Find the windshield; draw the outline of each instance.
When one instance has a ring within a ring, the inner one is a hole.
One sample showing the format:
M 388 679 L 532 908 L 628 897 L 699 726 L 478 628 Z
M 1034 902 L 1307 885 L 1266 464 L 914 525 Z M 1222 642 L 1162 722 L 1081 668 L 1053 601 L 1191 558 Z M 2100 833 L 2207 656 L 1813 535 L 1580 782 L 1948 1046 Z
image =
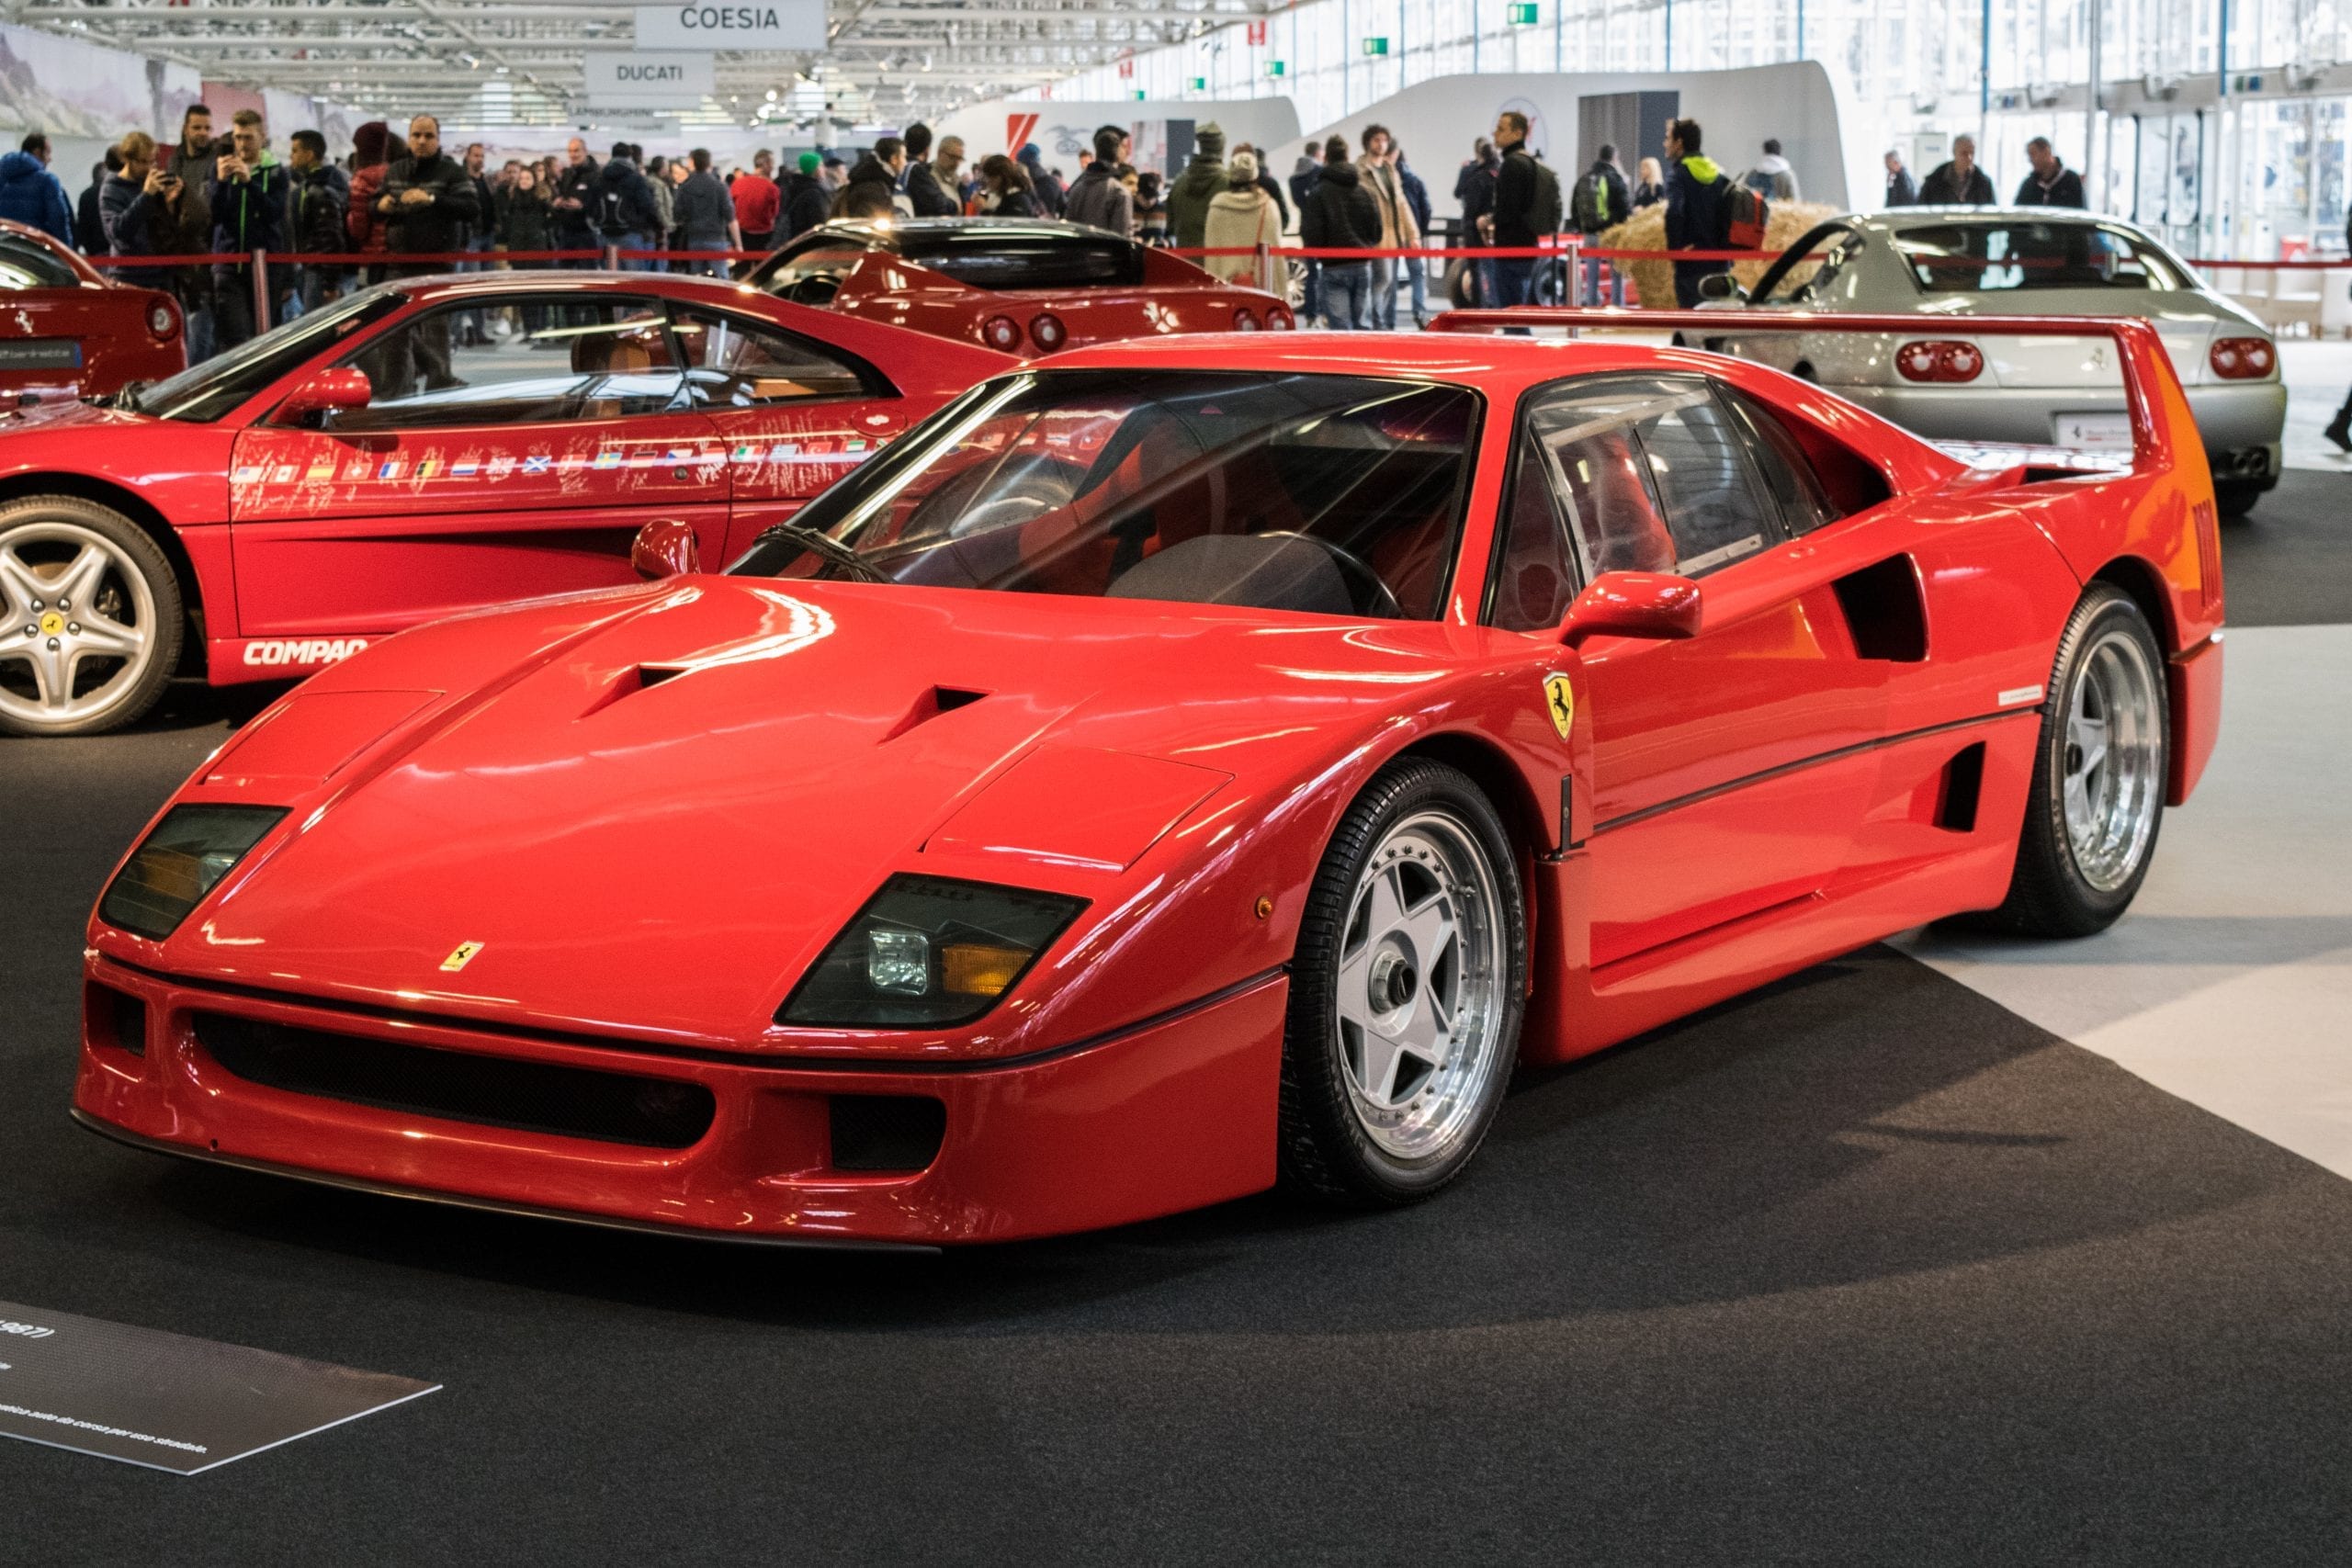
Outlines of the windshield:
M 1440 613 L 1463 513 L 1479 412 L 1477 395 L 1462 388 L 1358 377 L 1116 370 L 1032 372 L 982 384 L 798 514 L 796 530 L 819 530 L 857 558 L 781 534 L 766 537 L 733 569 L 748 575 L 833 578 L 855 576 L 928 585 L 1238 605 L 1343 615 L 1425 620 Z
M 2061 289 L 2182 290 L 2194 287 L 2179 268 L 2150 243 L 2120 228 L 2081 221 L 1984 220 L 1942 223 L 1904 230 L 1894 237 L 1894 246 L 1923 289 L 1935 292 L 1984 292 Z
M 137 392 L 133 406 L 141 412 L 174 420 L 208 423 L 225 416 L 277 379 L 368 324 L 401 308 L 405 296 L 381 285 L 309 314 Z
M 1835 224 L 1820 227 L 1791 247 L 1767 269 L 1753 296 L 1754 304 L 1806 304 L 1826 298 L 1837 277 L 1863 253 L 1861 237 L 1849 228 Z

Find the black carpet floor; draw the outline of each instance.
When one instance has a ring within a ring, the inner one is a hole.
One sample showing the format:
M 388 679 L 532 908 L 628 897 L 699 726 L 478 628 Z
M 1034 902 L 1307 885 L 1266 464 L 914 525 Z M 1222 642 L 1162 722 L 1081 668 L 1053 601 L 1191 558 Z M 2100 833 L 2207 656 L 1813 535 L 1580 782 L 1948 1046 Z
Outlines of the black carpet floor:
M 68 1124 L 81 924 L 112 856 L 254 699 L 188 690 L 135 735 L 0 748 L 0 818 L 11 825 L 0 924 L 0 1298 L 439 1381 L 445 1392 L 191 1480 L 0 1440 L 0 1562 L 2346 1562 L 2352 1543 L 2352 1185 L 2165 1094 L 1887 950 L 1869 950 L 1516 1090 L 1474 1175 L 1437 1201 L 1398 1215 L 1333 1218 L 1267 1198 L 1100 1235 L 922 1259 L 774 1254 L 630 1238 L 339 1194 L 163 1160 L 105 1143 Z M 2282 529 L 2320 527 L 2276 500 L 2230 540 L 2233 615 L 2250 618 L 2304 573 L 2243 567 Z

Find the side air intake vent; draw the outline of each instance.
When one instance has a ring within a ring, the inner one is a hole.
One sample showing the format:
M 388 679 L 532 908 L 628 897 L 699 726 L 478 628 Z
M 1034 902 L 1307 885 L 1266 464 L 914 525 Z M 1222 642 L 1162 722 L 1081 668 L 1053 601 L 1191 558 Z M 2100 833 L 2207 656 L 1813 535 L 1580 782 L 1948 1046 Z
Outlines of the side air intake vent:
M 1913 562 L 1908 556 L 1897 556 L 1838 580 L 1833 587 L 1861 658 L 1905 662 L 1924 661 L 1928 649 L 1928 634 L 1924 606 Z
M 1963 749 L 1946 765 L 1935 820 L 1937 828 L 1959 833 L 1974 831 L 1982 786 L 1986 747 L 1981 740 Z

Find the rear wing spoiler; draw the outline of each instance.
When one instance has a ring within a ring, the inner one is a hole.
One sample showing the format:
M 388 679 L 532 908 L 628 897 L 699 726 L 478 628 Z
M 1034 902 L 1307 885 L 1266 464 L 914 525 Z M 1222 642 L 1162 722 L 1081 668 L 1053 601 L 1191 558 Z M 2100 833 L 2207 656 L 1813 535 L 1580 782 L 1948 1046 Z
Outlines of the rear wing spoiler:
M 1426 330 L 1456 333 L 1564 327 L 1571 337 L 1592 329 L 1682 330 L 1693 335 L 1724 336 L 1771 332 L 1879 333 L 1931 341 L 1960 336 L 2107 336 L 2116 344 L 2133 437 L 2132 471 L 2148 474 L 2174 469 L 2189 452 L 2201 460 L 2204 452 L 2182 386 L 2154 326 L 2141 318 L 2016 316 L 1924 317 L 1920 315 L 1766 310 L 1703 310 L 1527 306 L 1446 310 L 1434 317 Z

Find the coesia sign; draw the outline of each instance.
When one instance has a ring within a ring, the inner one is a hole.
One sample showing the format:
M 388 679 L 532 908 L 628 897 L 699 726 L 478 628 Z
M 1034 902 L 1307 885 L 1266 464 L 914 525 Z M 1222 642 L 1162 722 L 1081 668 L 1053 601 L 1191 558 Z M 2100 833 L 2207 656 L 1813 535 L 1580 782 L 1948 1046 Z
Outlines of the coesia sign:
M 708 52 L 587 51 L 582 56 L 586 98 L 591 107 L 622 108 L 657 107 L 676 110 L 697 107 L 704 97 L 716 93 L 716 58 Z
M 637 6 L 635 12 L 635 39 L 639 48 L 651 50 L 821 51 L 827 46 L 826 0 L 737 0 L 721 3 Z

